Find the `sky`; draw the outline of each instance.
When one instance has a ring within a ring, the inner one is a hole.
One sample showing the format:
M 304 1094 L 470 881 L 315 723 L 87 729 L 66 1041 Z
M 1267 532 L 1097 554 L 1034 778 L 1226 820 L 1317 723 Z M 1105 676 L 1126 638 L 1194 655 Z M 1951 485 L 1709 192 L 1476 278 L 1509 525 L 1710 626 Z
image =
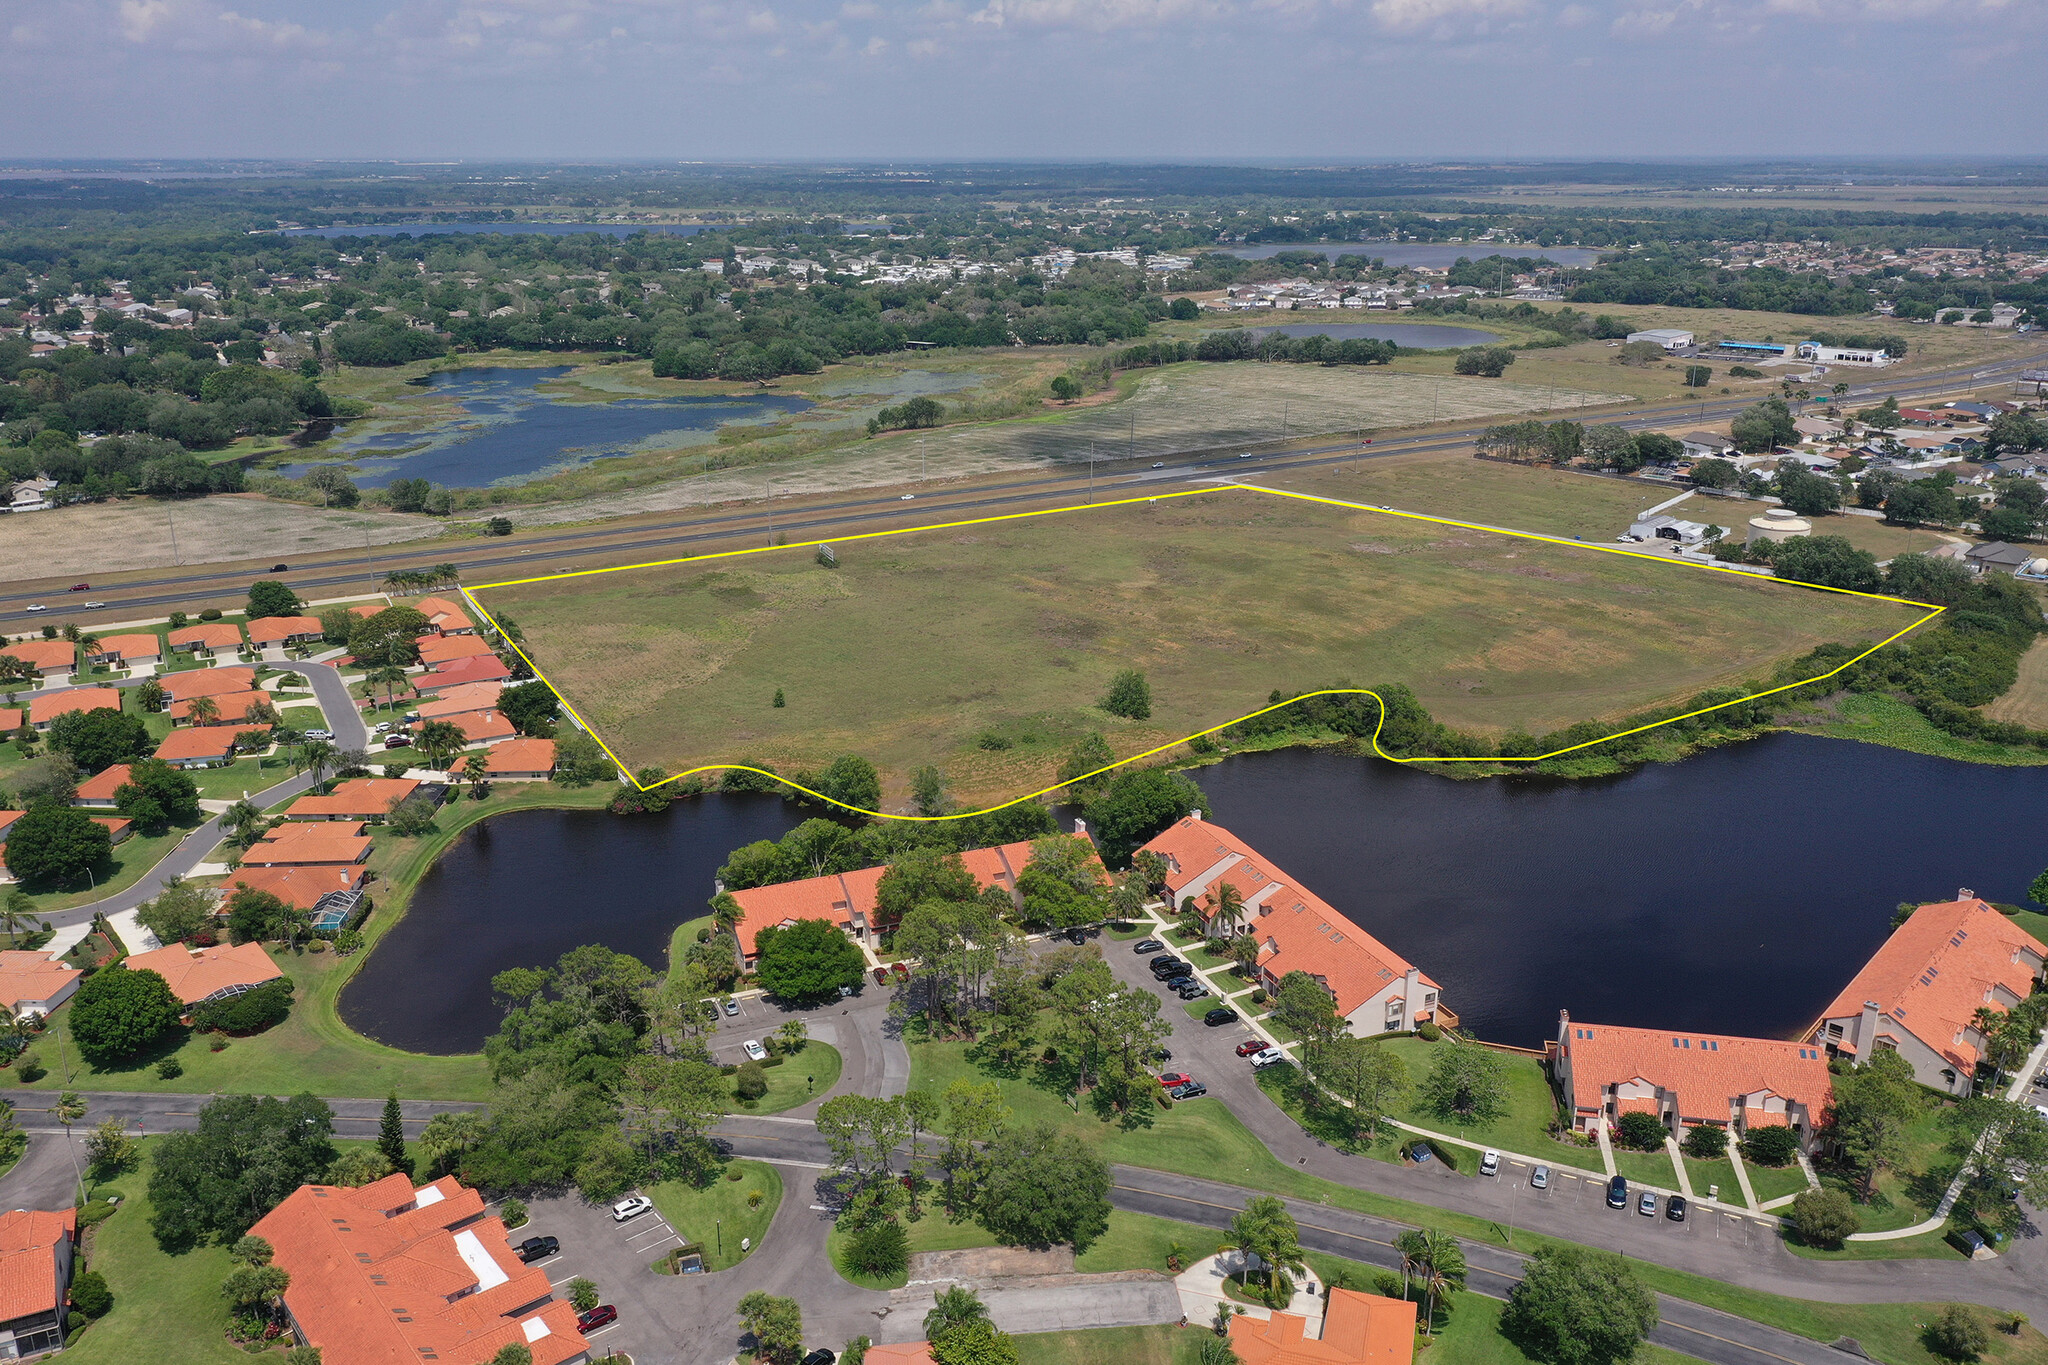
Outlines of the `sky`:
M 445 157 L 514 159 L 1321 158 L 1800 156 L 2042 155 L 2047 109 L 2048 0 L 739 0 L 14 0 L 1 8 L 0 70 L 17 93 L 0 119 L 0 157 Z

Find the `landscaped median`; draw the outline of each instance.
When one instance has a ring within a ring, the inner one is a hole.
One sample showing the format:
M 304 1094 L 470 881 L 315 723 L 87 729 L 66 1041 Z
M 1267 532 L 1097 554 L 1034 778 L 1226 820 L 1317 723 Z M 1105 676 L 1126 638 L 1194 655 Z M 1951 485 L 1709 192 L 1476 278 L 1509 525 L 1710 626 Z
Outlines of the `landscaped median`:
M 728 1270 L 761 1249 L 762 1240 L 784 1196 L 784 1181 L 775 1168 L 759 1160 L 735 1159 L 700 1186 L 681 1180 L 664 1181 L 645 1188 L 663 1219 L 701 1256 L 705 1272 Z

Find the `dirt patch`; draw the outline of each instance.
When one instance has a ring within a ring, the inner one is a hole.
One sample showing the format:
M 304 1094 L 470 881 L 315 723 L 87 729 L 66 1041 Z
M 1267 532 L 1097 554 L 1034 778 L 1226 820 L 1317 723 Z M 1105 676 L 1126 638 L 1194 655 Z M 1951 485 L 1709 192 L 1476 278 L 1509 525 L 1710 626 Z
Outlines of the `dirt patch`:
M 74 576 L 254 558 L 288 560 L 294 555 L 437 537 L 444 526 L 415 517 L 360 511 L 330 511 L 251 496 L 220 496 L 171 503 L 139 498 L 6 516 L 0 542 L 0 579 L 16 580 Z
M 1075 1274 L 1075 1258 L 1071 1246 L 1060 1246 L 1043 1250 L 1003 1247 L 976 1248 L 912 1254 L 909 1261 L 908 1284 L 953 1281 Z

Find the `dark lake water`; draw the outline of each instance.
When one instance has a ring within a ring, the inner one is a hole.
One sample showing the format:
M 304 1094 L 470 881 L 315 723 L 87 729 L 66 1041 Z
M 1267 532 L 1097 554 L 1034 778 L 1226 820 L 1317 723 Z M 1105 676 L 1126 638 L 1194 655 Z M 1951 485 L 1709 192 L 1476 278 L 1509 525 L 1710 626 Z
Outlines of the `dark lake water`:
M 1620 777 L 1575 783 L 1546 779 L 1456 781 L 1330 751 L 1285 751 L 1236 757 L 1196 773 L 1221 822 L 1440 983 L 1446 1003 L 1484 1038 L 1535 1047 L 1552 1033 L 1559 1008 L 1598 1023 L 1786 1037 L 1808 1025 L 1883 939 L 1898 901 L 1949 898 L 1962 885 L 1989 899 L 2017 903 L 2048 856 L 2040 830 L 2048 807 L 2048 770 L 1981 767 L 1811 736 L 1775 735 Z M 339 1001 L 348 1025 L 393 1045 L 434 1054 L 476 1049 L 496 1025 L 488 978 L 507 967 L 548 963 L 575 945 L 599 940 L 659 967 L 673 926 L 705 912 L 714 873 L 732 848 L 793 829 L 802 812 L 771 796 L 696 797 L 654 817 L 539 811 L 504 815 L 468 831 L 422 880 L 405 920 L 382 941 Z
M 600 942 L 663 970 L 672 930 L 681 922 L 707 913 L 716 871 L 732 849 L 756 840 L 778 838 L 806 818 L 800 808 L 764 793 L 681 800 L 660 814 L 620 817 L 600 811 L 522 811 L 497 816 L 466 830 L 423 876 L 404 919 L 379 944 L 340 995 L 339 1014 L 350 1028 L 398 1048 L 435 1055 L 477 1051 L 500 1018 L 490 998 L 490 977 L 512 967 L 550 965 L 571 947 Z
M 360 469 L 351 476 L 360 487 L 380 488 L 399 478 L 421 478 L 453 488 L 517 483 L 555 470 L 633 452 L 640 443 L 659 436 L 712 431 L 727 423 L 769 420 L 813 406 L 809 400 L 792 395 L 765 394 L 613 400 L 608 402 L 561 402 L 538 385 L 570 373 L 568 366 L 476 367 L 432 373 L 427 387 L 459 401 L 466 416 L 417 432 L 387 433 L 339 440 L 331 449 Z M 294 463 L 279 472 L 298 478 L 314 465 Z
M 1396 323 L 1345 323 L 1297 323 L 1257 328 L 1260 333 L 1275 332 L 1290 336 L 1321 335 L 1335 339 L 1371 339 L 1391 341 L 1402 347 L 1418 349 L 1439 349 L 1491 344 L 1500 340 L 1498 334 L 1474 328 Z
M 1571 247 L 1502 246 L 1489 243 L 1417 243 L 1355 242 L 1341 243 L 1264 244 L 1244 247 L 1216 248 L 1223 253 L 1245 259 L 1267 259 L 1286 252 L 1314 252 L 1333 260 L 1345 254 L 1382 259 L 1389 267 L 1414 266 L 1446 269 L 1462 257 L 1474 261 L 1496 254 L 1513 259 L 1538 258 L 1573 267 L 1592 265 L 1603 252 L 1595 249 Z

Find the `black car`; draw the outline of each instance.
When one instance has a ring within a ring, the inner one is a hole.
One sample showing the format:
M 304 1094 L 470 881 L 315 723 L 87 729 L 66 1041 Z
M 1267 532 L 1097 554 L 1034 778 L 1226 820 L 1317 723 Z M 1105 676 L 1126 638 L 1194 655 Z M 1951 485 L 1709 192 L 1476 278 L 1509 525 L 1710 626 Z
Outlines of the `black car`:
M 1133 951 L 1140 954 L 1147 953 L 1156 953 L 1164 947 L 1163 942 L 1155 938 L 1146 938 L 1138 941 L 1133 947 Z
M 538 1236 L 525 1239 L 516 1249 L 522 1263 L 531 1263 L 558 1254 L 560 1247 L 559 1239 L 552 1236 Z
M 288 564 L 282 563 L 277 563 L 272 566 L 270 572 L 277 573 L 286 572 L 290 570 Z
M 1234 1010 L 1224 1007 L 1219 1007 L 1209 1011 L 1204 1015 L 1203 1022 L 1207 1025 L 1213 1027 L 1235 1022 L 1239 1017 Z
M 1616 1174 L 1609 1182 L 1607 1194 L 1607 1205 L 1612 1208 L 1626 1208 L 1628 1203 L 1628 1188 L 1626 1178 Z
M 1087 933 L 1083 928 L 1075 927 L 1068 934 L 1069 941 L 1076 946 L 1084 946 L 1087 942 Z
M 1190 1081 L 1167 1090 L 1168 1095 L 1177 1101 L 1203 1096 L 1207 1094 L 1206 1086 L 1198 1081 Z
M 804 1356 L 800 1365 L 834 1365 L 836 1358 L 835 1353 L 828 1349 L 821 1347 Z
M 1175 954 L 1162 952 L 1152 958 L 1148 962 L 1148 966 L 1154 970 L 1176 963 L 1181 960 Z
M 1678 1222 L 1685 1222 L 1687 1209 L 1687 1200 L 1681 1195 L 1671 1195 L 1666 1202 L 1665 1215 L 1668 1220 Z
M 1175 981 L 1192 977 L 1194 973 L 1192 966 L 1185 963 L 1178 963 L 1172 966 L 1154 969 L 1154 976 L 1163 982 Z

